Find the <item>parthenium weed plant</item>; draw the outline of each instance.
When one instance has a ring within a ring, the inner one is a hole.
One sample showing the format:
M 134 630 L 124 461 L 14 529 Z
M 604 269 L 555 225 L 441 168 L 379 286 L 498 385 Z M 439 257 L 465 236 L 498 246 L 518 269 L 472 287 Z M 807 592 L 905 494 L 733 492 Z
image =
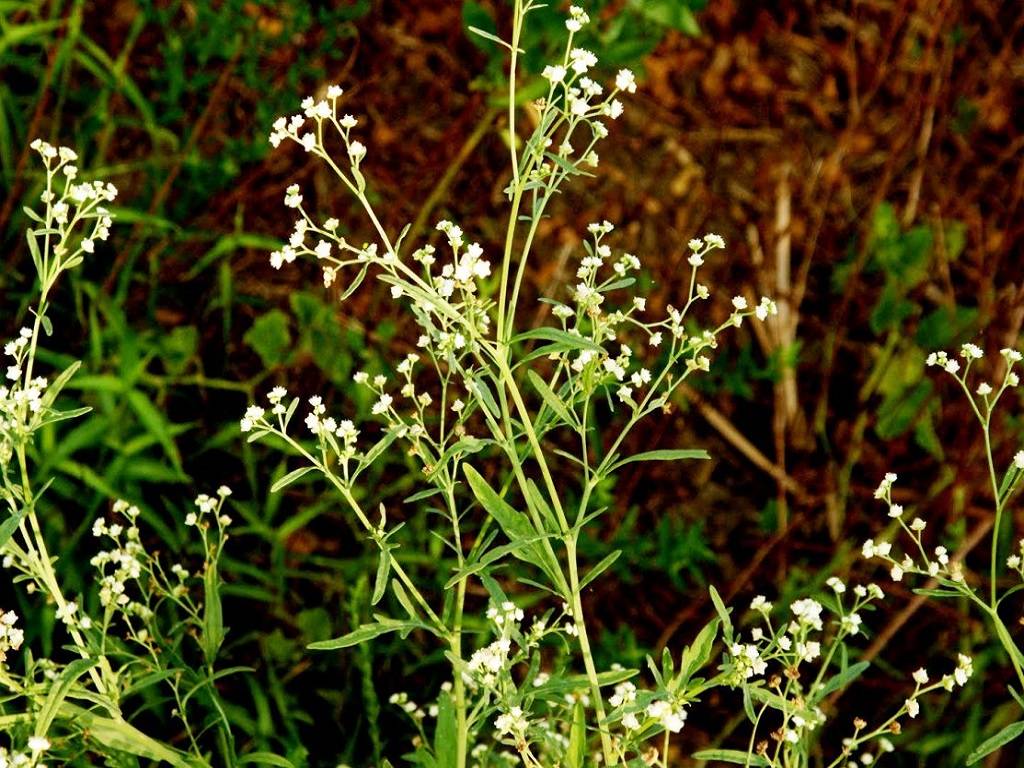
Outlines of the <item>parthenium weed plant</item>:
M 547 206 L 568 180 L 598 166 L 597 146 L 624 109 L 618 97 L 636 90 L 632 72 L 621 70 L 608 90 L 593 78 L 598 57 L 573 42 L 589 18 L 572 6 L 564 55 L 543 71 L 548 94 L 534 103 L 533 130 L 520 136 L 517 63 L 522 28 L 539 4 L 516 0 L 510 41 L 483 34 L 510 55 L 507 137 L 511 163 L 506 234 L 497 266 L 457 223 L 438 222 L 441 245 L 411 244 L 386 232 L 370 201 L 357 119 L 340 111 L 342 90 L 333 85 L 272 126 L 271 144 L 294 142 L 326 164 L 357 201 L 375 234 L 359 246 L 339 233 L 339 220 L 313 217 L 297 184 L 286 189 L 285 204 L 298 215 L 288 244 L 269 258 L 277 270 L 301 257 L 315 258 L 327 287 L 342 283 L 344 300 L 372 273 L 418 325 L 417 351 L 400 359 L 392 376 L 358 373 L 353 382 L 369 391 L 378 423 L 367 428 L 327 409 L 343 407 L 320 395 L 302 398 L 279 386 L 247 409 L 239 425 L 250 441 L 267 440 L 299 460 L 274 491 L 316 472 L 335 490 L 377 551 L 372 622 L 310 647 L 320 653 L 368 643 L 388 633 L 411 636 L 442 651 L 444 683 L 416 701 L 407 691 L 388 692 L 416 733 L 407 759 L 427 768 L 670 766 L 672 736 L 684 727 L 689 710 L 712 688 L 732 689 L 751 726 L 737 747 L 701 750 L 695 759 L 771 768 L 871 766 L 891 752 L 903 723 L 919 716 L 926 693 L 966 685 L 974 666 L 966 654 L 936 679 L 923 667 L 912 674 L 913 689 L 896 711 L 843 718 L 829 700 L 866 671 L 851 642 L 865 635 L 869 612 L 885 597 L 880 586 L 827 579 L 825 593 L 802 597 L 779 611 L 758 595 L 740 625 L 712 588 L 716 615 L 679 654 L 668 650 L 644 672 L 617 664 L 598 670 L 581 594 L 614 562 L 617 552 L 592 565 L 579 560 L 579 535 L 601 518 L 608 480 L 634 462 L 707 459 L 702 450 L 672 449 L 627 453 L 628 437 L 665 407 L 687 377 L 709 369 L 710 355 L 727 329 L 776 314 L 773 301 L 735 296 L 725 322 L 703 329 L 691 311 L 711 293 L 698 279 L 699 268 L 726 244 L 714 233 L 689 242 L 687 295 L 652 320 L 644 297 L 634 295 L 640 259 L 617 251 L 610 222 L 591 223 L 573 283 L 550 299 L 552 326 L 520 328 L 522 283 Z M 166 564 L 145 546 L 138 507 L 120 499 L 91 529 L 98 541 L 93 592 L 70 596 L 59 582 L 35 505 L 48 486 L 33 487 L 31 467 L 36 434 L 83 411 L 60 411 L 58 397 L 78 366 L 47 379 L 35 370 L 41 338 L 52 333 L 46 309 L 56 281 L 109 236 L 112 185 L 76 182 L 75 153 L 36 142 L 45 169 L 44 212 L 25 210 L 35 225 L 26 235 L 41 287 L 32 322 L 4 347 L 7 383 L 0 387 L 0 496 L 8 510 L 0 526 L 3 565 L 36 606 L 32 626 L 55 625 L 60 649 L 44 657 L 32 653 L 14 610 L 0 609 L 0 727 L 9 741 L 0 747 L 0 768 L 43 764 L 135 766 L 142 760 L 179 766 L 292 765 L 280 756 L 240 750 L 217 683 L 228 673 L 215 665 L 226 634 L 221 614 L 219 560 L 229 537 L 228 488 L 198 498 L 181 525 L 196 532 L 202 565 Z M 1004 349 L 1007 371 L 999 390 L 983 383 L 972 396 L 964 377 L 981 350 L 967 344 L 965 370 L 939 352 L 929 360 L 957 376 L 982 423 L 996 507 L 989 589 L 982 596 L 941 546 L 928 556 L 920 521 L 905 523 L 888 475 L 877 493 L 923 557 L 896 559 L 888 542 L 866 542 L 863 554 L 888 560 L 894 580 L 915 572 L 938 579 L 937 596 L 963 596 L 979 607 L 993 627 L 1024 689 L 1024 661 L 998 608 L 1019 585 L 1000 595 L 1002 529 L 1007 502 L 1024 474 L 1023 452 L 999 482 L 990 437 L 991 415 L 1004 390 L 1017 384 L 1018 352 Z M 400 557 L 401 527 L 384 502 L 370 503 L 360 481 L 386 451 L 402 449 L 415 461 L 421 489 L 404 500 L 405 515 L 431 513 L 447 554 L 430 574 Z M 1022 720 L 977 747 L 975 761 L 1024 732 Z M 1011 553 L 1006 567 L 1024 578 L 1023 552 Z M 836 747 L 823 738 L 828 721 L 845 735 Z M 599 423 L 615 423 L 614 433 L 600 434 Z
M 31 146 L 40 154 L 45 171 L 42 214 L 26 207 L 25 213 L 36 226 L 27 231 L 27 241 L 39 281 L 39 299 L 32 311 L 33 321 L 3 347 L 7 360 L 0 392 L 0 498 L 6 510 L 0 529 L 3 568 L 30 598 L 44 604 L 28 618 L 33 626 L 45 627 L 57 622 L 54 634 L 59 652 L 50 657 L 33 655 L 26 647 L 19 665 L 13 659 L 26 640 L 15 611 L 0 608 L 0 727 L 9 742 L 0 746 L 0 766 L 75 765 L 93 764 L 90 754 L 105 754 L 108 765 L 137 765 L 139 757 L 176 766 L 235 765 L 234 748 L 229 725 L 213 681 L 225 673 L 213 669 L 224 634 L 220 611 L 218 564 L 231 520 L 222 506 L 230 491 L 222 486 L 215 497 L 201 495 L 183 523 L 196 529 L 203 556 L 202 567 L 193 573 L 178 561 L 166 566 L 142 543 L 138 507 L 118 499 L 113 505 L 113 520 L 96 519 L 91 534 L 104 545 L 91 559 L 94 590 L 86 595 L 69 595 L 59 581 L 36 507 L 50 485 L 32 486 L 34 446 L 37 435 L 55 423 L 83 415 L 89 408 L 61 410 L 57 399 L 78 368 L 77 362 L 51 379 L 38 372 L 36 356 L 42 339 L 55 333 L 47 313 L 51 294 L 61 274 L 79 265 L 109 234 L 113 216 L 105 207 L 118 194 L 113 185 L 97 181 L 79 183 L 74 151 L 36 140 Z M 161 724 L 168 712 L 177 723 L 172 744 L 149 735 L 129 721 L 137 718 Z
M 824 628 L 821 603 L 807 598 L 791 605 L 792 620 L 775 628 L 763 597 L 752 606 L 765 623 L 752 630 L 749 644 L 733 629 L 728 611 L 713 592 L 719 615 L 675 661 L 671 652 L 650 669 L 653 685 L 642 690 L 634 681 L 639 670 L 596 667 L 581 595 L 617 555 L 592 565 L 579 562 L 579 534 L 605 511 L 591 504 L 597 487 L 634 461 L 708 459 L 704 451 L 675 449 L 625 454 L 626 439 L 642 422 L 663 409 L 686 378 L 709 368 L 709 355 L 726 329 L 776 314 L 774 302 L 735 296 L 727 321 L 704 330 L 690 313 L 711 291 L 697 279 L 700 266 L 725 243 L 714 233 L 689 241 L 690 286 L 679 307 L 667 306 L 663 318 L 649 319 L 645 297 L 633 295 L 640 259 L 614 250 L 613 224 L 591 223 L 573 284 L 546 300 L 558 325 L 520 328 L 520 289 L 547 206 L 568 180 L 598 166 L 597 146 L 624 109 L 618 98 L 635 90 L 634 75 L 622 69 L 609 90 L 593 79 L 596 54 L 574 46 L 574 36 L 589 20 L 582 8 L 570 8 L 564 56 L 544 70 L 548 94 L 534 103 L 534 127 L 526 138 L 519 136 L 517 62 L 520 33 L 536 3 L 516 1 L 510 41 L 488 38 L 507 49 L 510 60 L 507 135 L 512 173 L 505 191 L 509 206 L 503 250 L 494 269 L 484 249 L 456 222 L 439 221 L 442 246 L 410 244 L 387 233 L 371 203 L 362 167 L 368 148 L 357 138 L 358 120 L 339 109 L 343 90 L 334 85 L 302 102 L 303 113 L 278 119 L 269 140 L 275 147 L 292 141 L 327 165 L 358 203 L 376 234 L 360 245 L 339 234 L 337 218 L 320 220 L 307 209 L 299 185 L 288 187 L 284 204 L 298 213 L 288 244 L 269 258 L 277 270 L 301 257 L 316 259 L 326 287 L 341 283 L 345 300 L 372 271 L 419 326 L 418 350 L 395 365 L 395 376 L 356 374 L 354 382 L 370 390 L 382 428 L 369 440 L 351 420 L 330 413 L 322 395 L 302 399 L 279 386 L 247 410 L 240 424 L 251 440 L 271 439 L 301 459 L 299 465 L 274 485 L 277 490 L 316 470 L 334 487 L 380 554 L 371 604 L 395 606 L 398 617 L 377 611 L 372 622 L 312 648 L 335 651 L 393 633 L 430 635 L 444 651 L 450 677 L 429 703 L 395 691 L 390 700 L 408 713 L 417 732 L 412 761 L 429 766 L 555 766 L 669 764 L 669 737 L 683 728 L 689 707 L 712 686 L 741 687 L 753 727 L 747 750 L 708 750 L 697 757 L 751 765 L 806 766 L 818 749 L 825 696 L 852 682 L 868 665 L 850 663 L 844 641 L 862 631 L 860 611 L 883 594 L 876 585 L 855 587 L 853 605 L 843 606 L 844 584 L 833 579 L 835 627 Z M 423 489 L 405 500 L 413 515 L 426 506 L 436 514 L 450 559 L 439 563 L 447 580 L 442 596 L 424 587 L 432 579 L 407 571 L 396 556 L 398 529 L 381 503 L 377 512 L 365 504 L 358 483 L 366 468 L 399 443 L 419 465 Z M 851 723 L 852 734 L 829 766 L 843 765 L 871 741 L 883 755 L 900 716 L 916 716 L 917 697 L 947 682 L 928 685 L 923 671 L 904 707 L 878 724 Z M 489 597 L 484 631 L 467 630 L 469 583 L 480 582 Z M 721 630 L 727 652 L 716 676 L 701 677 Z M 613 435 L 599 435 L 594 424 L 611 413 L 620 420 Z M 576 477 L 575 487 L 558 483 L 569 467 Z M 970 659 L 962 658 L 958 675 L 970 674 Z M 771 662 L 780 664 L 780 674 L 764 678 Z M 806 679 L 802 668 L 817 661 L 819 667 Z
M 912 516 L 901 504 L 893 503 L 892 491 L 898 476 L 887 473 L 874 495 L 888 506 L 888 515 L 896 524 L 896 534 L 902 532 L 913 543 L 909 553 L 899 555 L 889 540 L 867 540 L 861 551 L 865 558 L 881 559 L 889 565 L 891 578 L 898 583 L 909 575 L 935 580 L 938 585 L 914 589 L 920 594 L 936 598 L 958 598 L 968 601 L 990 625 L 1014 672 L 1019 690 L 1009 681 L 1006 688 L 1024 711 L 1024 652 L 1014 639 L 1007 621 L 1000 612 L 1006 600 L 1024 588 L 1024 537 L 1013 546 L 1010 542 L 1007 510 L 1024 477 L 1024 450 L 1018 451 L 1005 469 L 998 469 L 992 438 L 993 419 L 1001 399 L 1020 385 L 1020 377 L 1013 367 L 1022 361 L 1022 354 L 1013 348 L 1002 348 L 992 375 L 996 381 L 981 380 L 973 387 L 968 381 L 972 366 L 986 356 L 977 344 L 965 343 L 959 352 L 964 364 L 944 351 L 934 352 L 927 357 L 927 365 L 941 368 L 954 379 L 964 394 L 981 429 L 993 504 L 993 525 L 990 537 L 987 579 L 967 573 L 962 562 L 951 557 L 945 546 L 926 544 L 927 522 L 920 517 Z M 1024 734 L 1023 718 L 1006 726 L 979 746 L 969 758 L 972 763 Z

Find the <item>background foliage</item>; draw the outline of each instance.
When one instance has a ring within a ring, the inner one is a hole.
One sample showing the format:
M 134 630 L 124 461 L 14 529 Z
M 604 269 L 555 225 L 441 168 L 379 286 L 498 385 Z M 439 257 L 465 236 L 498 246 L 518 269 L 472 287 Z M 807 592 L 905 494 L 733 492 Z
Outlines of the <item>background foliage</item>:
M 717 354 L 711 376 L 676 402 L 643 447 L 705 446 L 716 460 L 679 471 L 646 466 L 604 491 L 613 510 L 581 551 L 595 562 L 614 547 L 625 552 L 588 597 L 605 662 L 635 663 L 649 652 L 687 643 L 712 614 L 704 585 L 716 583 L 727 601 L 776 588 L 784 595 L 814 587 L 819 568 L 858 569 L 853 547 L 879 525 L 870 493 L 885 470 L 915 478 L 902 500 L 957 533 L 949 550 L 970 549 L 987 523 L 981 448 L 948 384 L 922 374 L 925 352 L 971 340 L 990 348 L 1015 344 L 1024 318 L 1021 205 L 1019 52 L 1024 18 L 1012 2 L 760 3 L 630 0 L 589 3 L 606 67 L 637 66 L 646 73 L 640 94 L 603 153 L 598 175 L 556 202 L 541 234 L 548 253 L 527 277 L 533 294 L 559 280 L 587 222 L 607 218 L 620 223 L 625 248 L 645 255 L 652 304 L 662 306 L 684 290 L 685 240 L 697 231 L 720 231 L 731 247 L 711 268 L 713 283 L 776 296 L 784 315 L 773 333 L 743 335 Z M 271 156 L 265 139 L 271 120 L 327 81 L 340 82 L 371 131 L 367 175 L 392 232 L 409 220 L 420 235 L 440 216 L 477 223 L 485 246 L 501 232 L 487 217 L 501 204 L 500 59 L 465 33 L 466 25 L 504 30 L 508 9 L 490 2 L 84 2 L 2 0 L 0 9 L 0 300 L 17 311 L 0 318 L 7 336 L 19 326 L 31 290 L 21 205 L 38 196 L 40 181 L 24 148 L 36 136 L 77 147 L 84 171 L 118 183 L 120 228 L 57 296 L 60 333 L 40 356 L 58 366 L 85 359 L 71 393 L 95 410 L 83 421 L 47 428 L 38 472 L 57 475 L 44 517 L 68 589 L 77 590 L 91 553 L 88 527 L 114 496 L 133 499 L 164 550 L 179 552 L 186 539 L 181 519 L 196 488 L 232 484 L 240 525 L 224 561 L 228 659 L 257 669 L 252 682 L 220 681 L 245 749 L 275 750 L 310 765 L 360 764 L 407 749 L 409 726 L 376 695 L 427 686 L 425 650 L 389 639 L 349 654 L 307 654 L 306 643 L 341 634 L 365 618 L 371 559 L 332 495 L 303 484 L 269 495 L 284 466 L 239 440 L 236 420 L 255 392 L 283 382 L 313 393 L 332 383 L 365 414 L 371 404 L 347 384 L 353 370 L 385 371 L 411 341 L 384 296 L 362 291 L 344 316 L 312 270 L 274 273 L 265 255 L 286 233 L 279 202 L 294 166 L 318 209 L 359 227 L 343 196 L 297 154 Z M 922 604 L 890 584 L 898 611 L 879 624 L 869 653 L 883 669 L 909 668 L 984 639 L 983 629 L 944 604 Z M 1009 714 L 986 703 L 1009 700 L 995 670 L 942 709 L 926 710 L 904 760 L 951 767 Z M 711 700 L 693 715 L 678 747 L 687 751 L 726 738 L 735 702 Z M 403 527 L 400 555 L 407 567 L 441 556 L 424 518 Z M 844 706 L 867 713 L 901 694 L 882 674 L 853 691 Z M 369 483 L 397 501 L 408 494 L 402 455 Z M 527 70 L 537 73 L 561 21 L 525 39 Z M 998 450 L 1008 458 L 1019 446 L 1019 423 L 1000 424 Z M 52 626 L 30 626 L 28 640 L 49 652 Z M 391 345 L 393 358 L 376 360 L 367 349 Z M 991 662 L 976 646 L 978 668 Z

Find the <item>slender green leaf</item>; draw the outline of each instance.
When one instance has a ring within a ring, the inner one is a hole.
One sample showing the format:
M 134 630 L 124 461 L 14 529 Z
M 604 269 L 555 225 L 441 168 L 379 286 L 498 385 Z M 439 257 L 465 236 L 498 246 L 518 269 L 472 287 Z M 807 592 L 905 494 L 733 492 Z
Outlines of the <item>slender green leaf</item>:
M 700 751 L 692 755 L 693 759 L 709 762 L 722 762 L 762 768 L 768 768 L 771 764 L 764 757 L 739 750 L 725 749 L 710 749 Z
M 352 632 L 340 637 L 329 640 L 310 643 L 307 647 L 312 650 L 334 650 L 354 646 L 392 632 L 406 631 L 424 627 L 420 622 L 402 621 L 381 618 L 371 624 L 364 624 Z
M 602 347 L 590 340 L 563 330 L 549 327 L 542 327 L 526 331 L 515 336 L 510 342 L 519 343 L 532 340 L 542 340 L 565 345 L 568 349 L 583 350 L 588 350 L 596 352 L 603 352 Z
M 615 562 L 622 553 L 622 550 L 614 550 L 606 556 L 596 565 L 592 568 L 580 582 L 579 589 L 582 592 L 584 588 L 594 581 L 600 574 Z
M 66 666 L 58 679 L 51 685 L 46 699 L 37 716 L 34 733 L 35 737 L 45 737 L 61 705 L 64 701 L 72 687 L 79 678 L 98 663 L 98 659 L 92 658 L 80 658 L 71 662 Z
M 541 377 L 532 370 L 527 370 L 527 377 L 534 388 L 540 395 L 544 402 L 555 414 L 563 423 L 574 428 L 578 428 L 578 421 L 569 411 L 558 397 Z
M 384 549 L 380 554 L 376 574 L 375 585 L 371 600 L 371 605 L 377 605 L 383 597 L 387 586 L 391 562 L 391 556 L 388 549 Z
M 866 660 L 852 665 L 838 673 L 831 678 L 816 692 L 811 704 L 820 701 L 834 691 L 843 689 L 861 675 L 870 665 Z
M 996 734 L 983 742 L 968 756 L 967 765 L 973 765 L 984 757 L 1024 734 L 1024 719 L 1008 725 Z
M 617 461 L 613 466 L 614 470 L 631 463 L 649 461 L 703 460 L 710 460 L 710 455 L 705 449 L 661 449 L 636 454 Z
M 202 644 L 206 661 L 211 664 L 215 659 L 224 639 L 225 634 L 223 624 L 222 606 L 220 594 L 220 582 L 217 570 L 212 563 L 206 568 L 204 575 L 204 612 Z
M 566 768 L 584 768 L 586 753 L 586 714 L 582 701 L 578 700 L 575 705 L 568 748 L 565 757 Z
M 183 754 L 150 737 L 135 727 L 123 721 L 102 716 L 65 702 L 61 709 L 61 716 L 73 720 L 78 727 L 88 732 L 89 738 L 109 748 L 144 758 L 166 762 L 175 768 L 188 768 L 189 764 Z
M 316 468 L 312 466 L 304 466 L 290 472 L 275 482 L 271 488 L 271 492 L 275 493 L 288 486 Z
M 728 610 L 725 606 L 718 592 L 714 586 L 709 586 L 709 593 L 716 611 L 722 623 L 724 637 L 727 641 L 731 639 L 732 635 L 732 626 Z
M 442 693 L 438 701 L 438 713 L 434 739 L 434 752 L 437 768 L 457 768 L 457 732 L 456 713 L 451 696 L 446 693 Z

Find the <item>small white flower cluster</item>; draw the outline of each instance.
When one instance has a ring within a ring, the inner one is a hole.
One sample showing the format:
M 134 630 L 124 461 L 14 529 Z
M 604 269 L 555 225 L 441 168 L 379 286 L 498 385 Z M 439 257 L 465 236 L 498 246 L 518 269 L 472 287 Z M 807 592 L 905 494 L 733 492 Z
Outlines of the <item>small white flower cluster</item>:
M 529 724 L 529 722 L 520 706 L 513 706 L 508 711 L 501 714 L 495 719 L 495 728 L 499 736 L 504 735 L 510 735 L 517 739 L 523 739 Z
M 9 750 L 0 746 L 0 768 L 45 768 L 44 764 L 39 762 L 45 752 L 51 749 L 51 743 L 47 738 L 39 736 L 30 736 L 26 743 L 26 751 Z
M 232 493 L 231 488 L 221 484 L 216 491 L 216 496 L 211 496 L 207 494 L 201 494 L 193 501 L 197 511 L 187 513 L 184 521 L 186 526 L 194 526 L 205 532 L 209 527 L 208 519 L 213 518 L 218 529 L 227 529 L 233 522 L 230 516 L 222 512 L 222 508 L 225 501 Z
M 903 709 L 910 718 L 916 718 L 920 712 L 920 706 L 919 697 L 924 694 L 941 688 L 950 693 L 957 686 L 963 687 L 973 674 L 973 662 L 970 656 L 960 653 L 958 657 L 958 664 L 952 673 L 944 675 L 936 682 L 928 686 L 929 675 L 926 669 L 920 668 L 913 673 L 912 677 L 915 683 L 915 689 L 912 695 L 905 700 Z
M 357 119 L 348 113 L 338 118 L 338 101 L 344 91 L 338 86 L 333 84 L 326 87 L 326 99 L 316 99 L 307 96 L 301 103 L 303 114 L 295 114 L 288 117 L 280 117 L 275 120 L 269 139 L 272 146 L 277 149 L 284 140 L 290 140 L 300 145 L 305 151 L 327 157 L 323 145 L 323 131 L 325 123 L 334 127 L 342 138 L 353 169 L 357 169 L 366 154 L 366 148 L 362 143 L 351 138 L 350 132 L 358 123 Z M 309 120 L 313 120 L 312 130 L 304 130 Z
M 2 668 L 7 659 L 7 653 L 10 651 L 16 651 L 20 649 L 24 639 L 24 631 L 15 625 L 18 620 L 17 614 L 12 611 L 6 611 L 0 610 L 0 668 Z
M 966 361 L 961 372 L 961 363 L 944 351 L 931 352 L 926 359 L 926 365 L 934 367 L 939 367 L 955 377 L 971 399 L 972 404 L 976 404 L 967 386 L 966 379 L 972 364 L 976 361 L 984 359 L 984 352 L 977 344 L 966 343 L 961 346 L 960 357 Z M 1010 387 L 1017 387 L 1020 383 L 1019 375 L 1013 370 L 1014 365 L 1022 360 L 1022 354 L 1013 348 L 1002 348 L 1000 354 L 1006 363 L 1006 370 L 1002 382 L 995 387 L 989 382 L 980 382 L 973 392 L 979 397 L 986 412 L 990 412 L 1005 390 Z
M 862 624 L 861 611 L 870 603 L 883 597 L 882 589 L 873 584 L 850 587 L 855 599 L 850 607 L 845 606 L 843 597 L 848 591 L 847 585 L 835 576 L 825 582 L 835 596 L 835 603 L 829 603 L 828 612 L 835 614 L 834 631 L 827 638 L 821 634 L 825 631 L 825 604 L 812 598 L 798 599 L 790 605 L 791 621 L 776 629 L 771 620 L 773 604 L 762 595 L 758 595 L 750 602 L 750 609 L 757 617 L 760 624 L 750 629 L 749 642 L 734 636 L 728 650 L 726 666 L 732 685 L 743 686 L 767 684 L 787 705 L 779 714 L 783 722 L 773 735 L 781 744 L 798 745 L 827 719 L 818 704 L 807 704 L 819 700 L 818 693 L 836 649 L 850 637 L 860 633 Z M 824 656 L 823 666 L 805 672 L 802 668 L 820 659 Z M 765 678 L 770 664 L 777 664 L 782 672 Z
M 489 620 L 493 622 L 500 632 L 507 622 L 512 622 L 516 623 L 521 622 L 524 618 L 524 611 L 520 608 L 510 601 L 504 601 L 500 607 L 492 605 L 488 608 L 486 615 Z
M 874 493 L 874 497 L 885 502 L 888 506 L 888 516 L 898 521 L 901 528 L 911 537 L 921 558 L 920 563 L 908 554 L 900 558 L 893 556 L 891 543 L 887 541 L 866 540 L 862 546 L 861 553 L 865 559 L 879 558 L 890 564 L 890 577 L 897 582 L 902 581 L 905 574 L 910 573 L 942 578 L 958 584 L 964 584 L 964 575 L 961 563 L 951 559 L 946 547 L 939 545 L 934 548 L 933 555 L 929 556 L 921 537 L 928 524 L 919 517 L 914 517 L 908 522 L 902 505 L 892 503 L 892 488 L 897 478 L 896 473 L 887 473 Z
M 33 331 L 29 328 L 22 328 L 17 338 L 4 344 L 4 354 L 12 358 L 6 368 L 5 376 L 10 385 L 0 383 L 0 466 L 7 465 L 18 445 L 26 441 L 48 414 L 48 409 L 44 408 L 44 395 L 49 382 L 46 378 L 37 376 L 25 380 L 32 362 L 33 346 Z
M 1024 537 L 1018 543 L 1018 551 L 1008 556 L 1006 563 L 1007 567 L 1016 572 L 1024 581 Z
M 96 519 L 92 528 L 93 537 L 107 537 L 113 545 L 111 549 L 98 552 L 89 563 L 99 571 L 100 601 L 105 608 L 116 608 L 128 616 L 139 616 L 145 620 L 149 618 L 149 611 L 144 603 L 133 600 L 127 589 L 129 582 L 138 582 L 147 568 L 147 554 L 140 541 L 139 531 L 136 522 L 141 510 L 123 500 L 117 500 L 113 506 L 114 513 L 123 516 L 126 526 L 119 523 L 108 524 L 101 518 Z
M 646 297 L 634 297 L 625 309 L 605 310 L 607 295 L 632 282 L 631 274 L 640 268 L 640 260 L 628 252 L 615 259 L 611 247 L 602 240 L 615 229 L 610 222 L 604 221 L 587 227 L 593 241 L 585 244 L 587 252 L 577 271 L 578 282 L 572 290 L 573 306 L 553 301 L 552 314 L 561 321 L 563 330 L 592 343 L 576 352 L 553 354 L 552 359 L 560 362 L 571 383 L 570 400 L 589 396 L 598 386 L 614 387 L 618 399 L 638 416 L 664 406 L 671 387 L 677 386 L 690 372 L 710 370 L 710 360 L 704 352 L 717 347 L 717 334 L 729 326 L 740 326 L 744 318 L 752 315 L 762 320 L 778 312 L 775 303 L 766 297 L 751 311 L 743 297 L 732 299 L 733 311 L 728 320 L 717 329 L 691 333 L 686 324 L 686 315 L 694 302 L 710 298 L 710 289 L 697 281 L 697 270 L 709 252 L 725 247 L 723 239 L 714 233 L 690 242 L 691 281 L 687 302 L 681 309 L 667 306 L 667 317 L 659 321 L 642 321 L 639 315 L 647 310 Z M 656 372 L 642 362 L 637 362 L 633 347 L 618 340 L 628 325 L 638 330 L 650 348 L 659 349 L 667 336 L 670 340 L 664 367 Z M 686 371 L 682 377 L 674 377 L 670 372 L 680 362 Z M 618 343 L 618 350 L 605 349 L 607 343 Z M 610 263 L 612 274 L 604 275 L 601 271 Z
M 44 285 L 55 277 L 57 272 L 75 265 L 82 253 L 94 253 L 96 240 L 107 240 L 113 217 L 102 204 L 116 200 L 117 190 L 113 184 L 97 181 L 74 184 L 79 172 L 73 162 L 78 159 L 76 153 L 68 147 L 56 147 L 37 138 L 29 146 L 41 156 L 46 170 L 46 186 L 39 199 L 46 205 L 44 217 L 29 211 L 30 218 L 44 227 L 42 232 L 29 231 L 28 236 L 38 245 L 41 238 L 45 246 L 38 249 L 40 263 L 36 264 Z M 70 249 L 69 241 L 76 228 L 90 220 L 94 221 L 91 232 L 85 234 L 75 250 Z M 64 178 L 63 189 L 59 193 L 54 187 L 59 185 L 58 174 Z M 54 262 L 49 261 L 51 256 L 56 258 Z
M 582 172 L 582 167 L 597 167 L 600 158 L 594 148 L 597 142 L 609 134 L 603 118 L 617 120 L 624 112 L 623 104 L 615 97 L 620 93 L 636 93 L 635 75 L 628 68 L 617 72 L 613 90 L 605 96 L 605 88 L 588 75 L 599 60 L 594 52 L 573 45 L 574 37 L 591 19 L 579 6 L 571 6 L 566 26 L 570 32 L 562 58 L 558 63 L 546 66 L 542 72 L 549 85 L 547 96 L 537 102 L 540 113 L 539 124 L 529 142 L 529 179 L 553 189 L 568 175 Z M 581 152 L 574 144 L 577 140 L 585 145 Z M 558 158 L 548 154 L 553 146 Z M 584 134 L 580 139 L 576 138 L 577 130 Z
M 422 708 L 413 700 L 409 696 L 406 692 L 397 692 L 390 695 L 388 700 L 391 705 L 399 707 L 406 714 L 416 722 L 421 722 L 427 717 L 427 711 Z M 432 705 L 430 708 L 432 716 L 436 716 L 436 705 Z

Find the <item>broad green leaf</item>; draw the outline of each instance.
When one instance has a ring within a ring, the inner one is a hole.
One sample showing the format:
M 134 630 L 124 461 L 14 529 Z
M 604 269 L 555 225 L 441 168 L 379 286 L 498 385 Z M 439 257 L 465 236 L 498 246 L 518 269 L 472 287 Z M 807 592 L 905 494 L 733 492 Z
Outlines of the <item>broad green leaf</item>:
M 517 511 L 501 498 L 472 466 L 464 465 L 464 471 L 467 481 L 477 500 L 488 514 L 492 516 L 512 543 L 520 543 L 539 536 L 543 536 L 544 532 L 536 530 L 526 514 Z M 535 565 L 545 571 L 556 584 L 555 572 L 559 572 L 557 565 L 541 544 L 529 544 L 511 552 L 518 559 Z
M 256 352 L 264 366 L 268 368 L 282 364 L 286 361 L 291 352 L 292 342 L 288 316 L 280 310 L 274 309 L 258 317 L 243 337 L 243 341 Z
M 377 605 L 383 597 L 387 586 L 391 562 L 391 556 L 388 549 L 384 549 L 380 554 L 376 574 L 375 585 L 371 600 L 371 605 Z
M 449 694 L 442 692 L 438 701 L 438 713 L 434 739 L 434 752 L 437 768 L 457 768 L 457 728 L 455 707 Z
M 982 758 L 991 753 L 1024 734 L 1024 721 L 1018 721 L 1007 726 L 993 736 L 983 742 L 968 756 L 967 765 L 973 765 Z
M 7 542 L 12 536 L 24 518 L 26 513 L 26 509 L 22 509 L 8 517 L 4 521 L 0 526 L 0 549 L 1 551 Z

